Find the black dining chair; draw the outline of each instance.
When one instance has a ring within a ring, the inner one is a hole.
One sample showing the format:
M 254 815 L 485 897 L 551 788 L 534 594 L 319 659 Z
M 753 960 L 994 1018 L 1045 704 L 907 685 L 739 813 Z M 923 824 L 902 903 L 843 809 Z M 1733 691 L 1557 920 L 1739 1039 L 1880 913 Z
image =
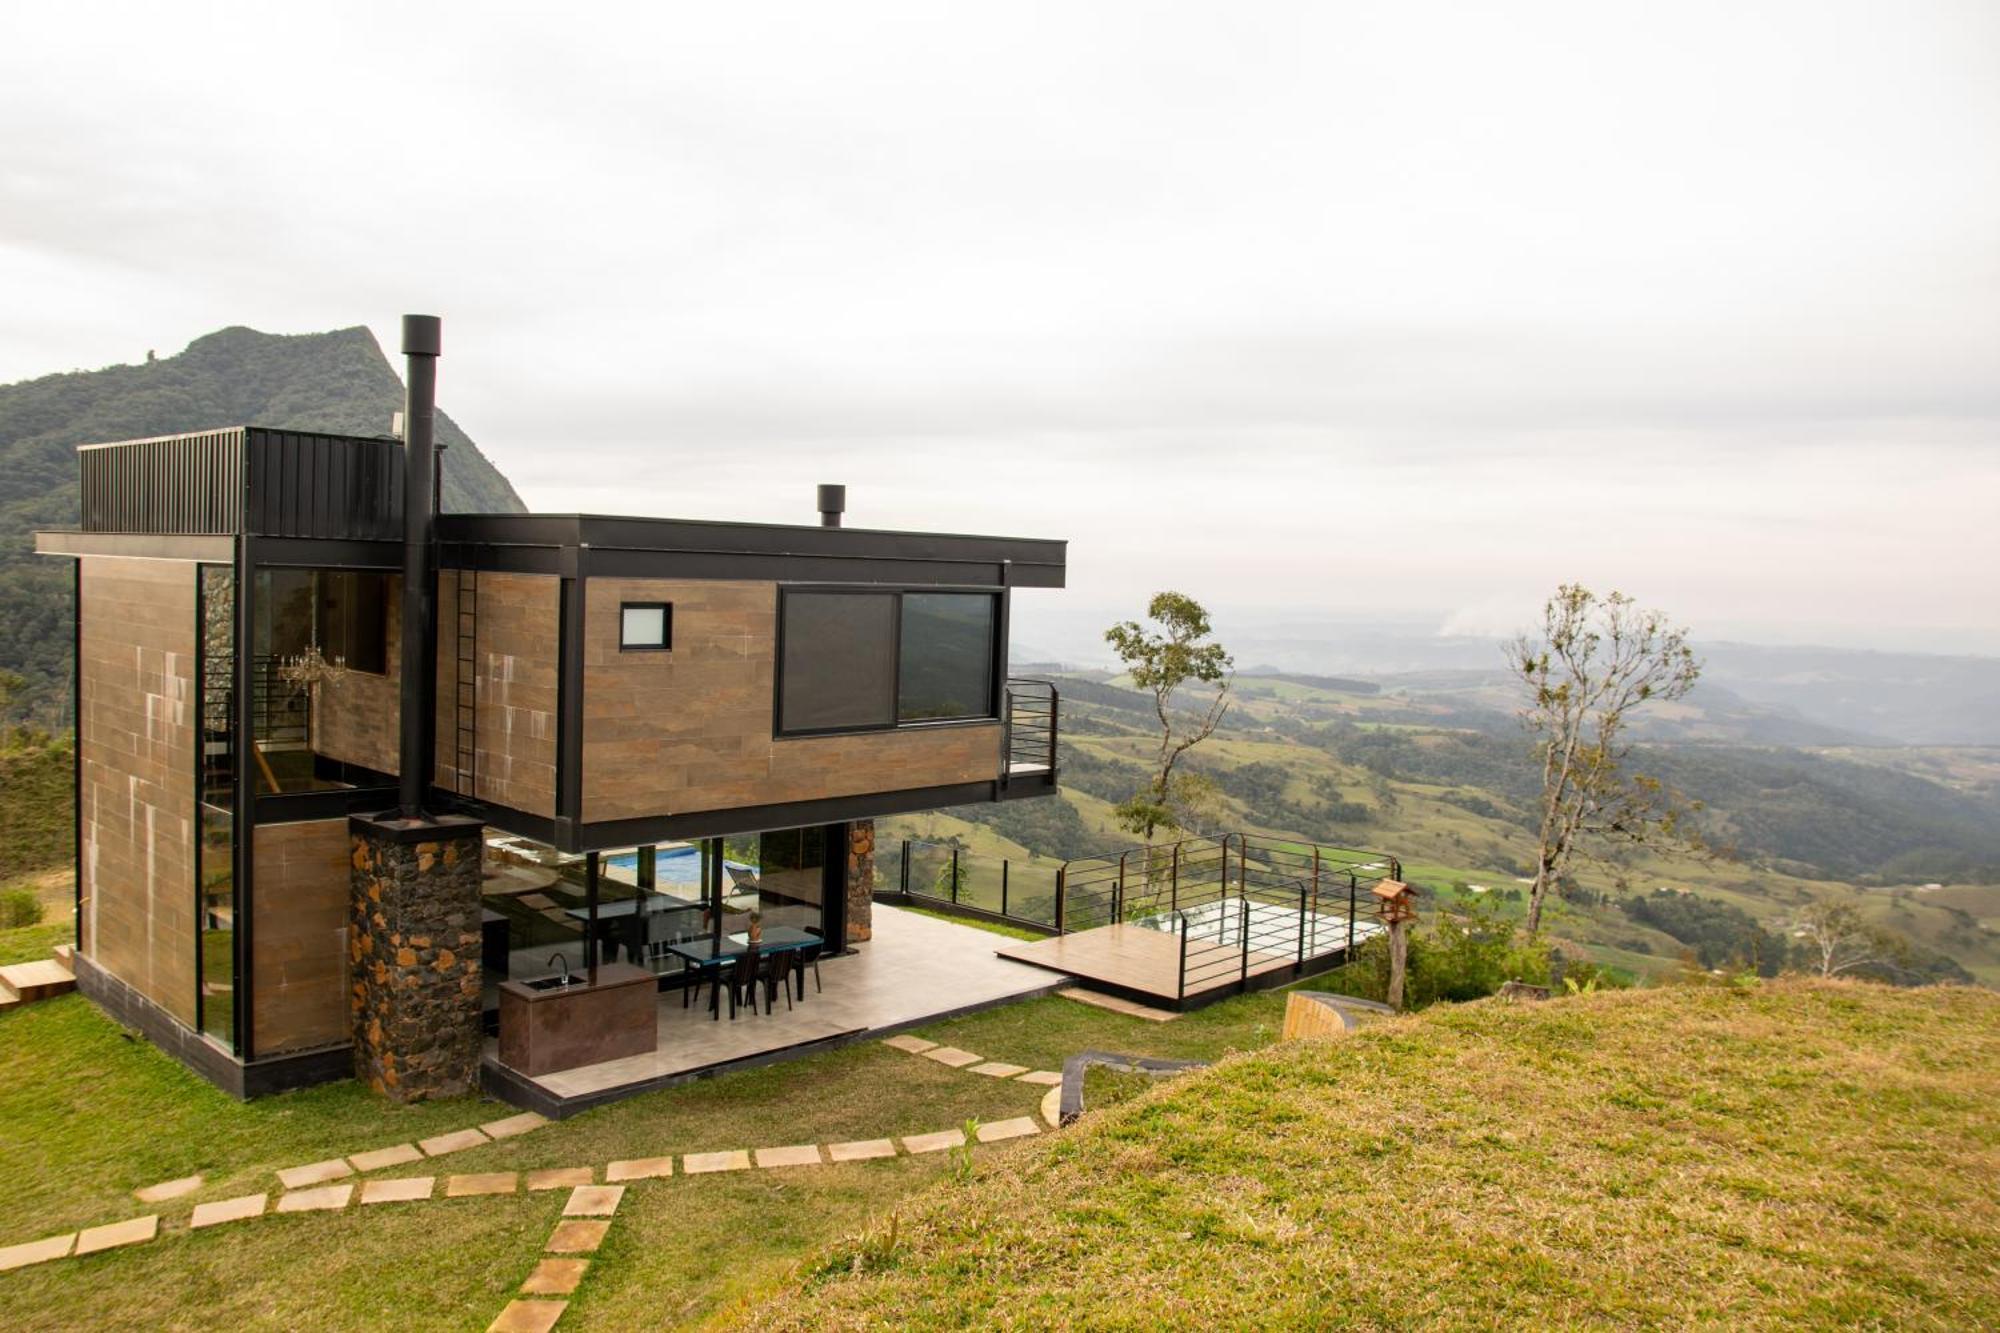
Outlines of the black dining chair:
M 729 996 L 731 1021 L 737 1017 L 739 1006 L 746 1002 L 752 1012 L 756 1013 L 756 989 L 759 981 L 760 953 L 753 947 L 742 954 L 723 960 L 714 985 L 718 988 L 726 983 Z M 711 1006 L 714 1016 L 719 1020 L 719 988 L 711 994 Z
M 773 952 L 765 955 L 758 969 L 758 983 L 764 994 L 766 1014 L 774 1012 L 775 995 L 781 987 L 787 997 L 788 1009 L 793 1008 L 791 981 L 792 960 L 787 956 L 787 952 Z
M 814 937 L 813 942 L 796 949 L 793 954 L 793 971 L 799 1001 L 803 1001 L 805 972 L 808 968 L 812 970 L 816 993 L 823 992 L 818 965 L 825 947 L 823 932 L 817 928 L 807 927 L 806 933 Z

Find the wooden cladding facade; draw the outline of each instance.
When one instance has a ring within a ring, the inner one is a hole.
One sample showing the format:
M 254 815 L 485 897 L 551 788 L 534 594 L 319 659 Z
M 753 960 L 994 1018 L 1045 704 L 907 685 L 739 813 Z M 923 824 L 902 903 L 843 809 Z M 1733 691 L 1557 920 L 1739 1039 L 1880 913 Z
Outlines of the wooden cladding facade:
M 190 1028 L 196 1023 L 196 705 L 197 568 L 192 562 L 92 557 L 81 562 L 78 657 L 82 951 L 95 962 Z
M 775 739 L 773 721 L 777 656 L 777 583 L 771 582 L 598 578 L 586 581 L 583 668 L 582 818 L 590 822 L 693 813 L 992 781 L 998 769 L 1002 728 L 997 722 Z M 626 601 L 673 605 L 673 645 L 668 652 L 624 652 L 619 647 L 619 609 Z
M 257 826 L 253 851 L 253 1037 L 259 1058 L 342 1043 L 349 1041 L 348 960 L 347 938 L 350 889 L 348 820 L 338 818 Z

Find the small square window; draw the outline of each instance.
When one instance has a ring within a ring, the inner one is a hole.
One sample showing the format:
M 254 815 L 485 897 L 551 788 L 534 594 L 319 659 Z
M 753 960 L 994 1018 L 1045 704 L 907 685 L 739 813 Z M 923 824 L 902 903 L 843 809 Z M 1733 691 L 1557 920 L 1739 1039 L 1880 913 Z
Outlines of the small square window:
M 670 603 L 621 603 L 621 650 L 666 650 L 671 648 L 671 632 L 672 608 Z

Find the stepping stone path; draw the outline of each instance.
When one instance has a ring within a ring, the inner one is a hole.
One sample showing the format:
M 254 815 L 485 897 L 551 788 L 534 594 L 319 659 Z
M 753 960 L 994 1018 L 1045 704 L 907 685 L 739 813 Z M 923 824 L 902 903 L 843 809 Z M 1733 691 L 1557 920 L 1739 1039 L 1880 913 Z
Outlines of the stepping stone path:
M 683 1173 L 689 1175 L 748 1169 L 751 1165 L 748 1152 L 743 1151 L 686 1154 L 683 1159 Z
M 923 1057 L 954 1068 L 961 1068 L 980 1063 L 982 1058 L 976 1054 L 953 1047 L 936 1047 L 921 1053 Z
M 360 1203 L 364 1205 L 381 1203 L 429 1200 L 433 1193 L 436 1178 L 426 1176 L 365 1181 L 361 1188 Z
M 885 1038 L 883 1044 L 899 1050 L 915 1054 L 919 1054 L 935 1048 L 938 1043 L 908 1034 L 901 1034 Z
M 264 1192 L 225 1200 L 200 1204 L 193 1211 L 190 1221 L 190 1229 L 200 1229 L 209 1226 L 261 1216 L 265 1210 L 268 1196 Z
M 990 1143 L 1033 1135 L 1042 1132 L 1032 1118 L 1023 1116 L 979 1125 L 975 1133 L 979 1143 Z
M 344 1184 L 310 1189 L 290 1191 L 279 1198 L 275 1211 L 279 1213 L 338 1210 L 347 1207 L 354 1192 L 353 1184 Z
M 423 1160 L 425 1155 L 413 1144 L 405 1143 L 386 1148 L 349 1155 L 348 1162 L 359 1172 L 368 1172 L 406 1165 Z
M 528 1172 L 526 1186 L 530 1192 L 590 1185 L 594 1183 L 594 1171 L 589 1167 L 538 1170 Z
M 1062 1080 L 1061 1072 L 1049 1071 L 1031 1071 L 1020 1075 L 1016 1081 L 1026 1084 L 1045 1086 L 1060 1087 Z
M 823 1160 L 816 1145 L 806 1145 L 756 1149 L 755 1154 L 756 1165 L 760 1168 L 777 1168 L 821 1165 Z
M 609 1163 L 606 1169 L 606 1181 L 611 1183 L 650 1178 L 669 1178 L 673 1172 L 673 1157 L 659 1157 L 623 1160 Z
M 828 1145 L 827 1152 L 831 1161 L 837 1163 L 895 1157 L 897 1151 L 894 1142 L 888 1138 L 832 1144 Z
M 518 1176 L 512 1172 L 454 1175 L 447 1180 L 445 1193 L 447 1198 L 466 1197 L 515 1193 Z
M 72 1232 L 35 1241 L 0 1248 L 0 1272 L 62 1258 L 69 1255 L 77 1238 L 77 1233 Z
M 353 1169 L 344 1158 L 335 1158 L 330 1160 L 282 1170 L 278 1172 L 280 1183 L 288 1190 L 297 1190 L 312 1186 L 326 1184 L 353 1174 Z
M 970 1072 L 998 1079 L 1008 1079 L 1030 1072 L 1025 1066 L 992 1061 L 972 1065 Z
M 198 1174 L 141 1188 L 134 1191 L 134 1197 L 142 1203 L 161 1203 L 180 1197 L 199 1189 L 203 1183 L 203 1177 Z
M 479 1130 L 493 1140 L 515 1137 L 547 1124 L 547 1118 L 535 1112 L 526 1112 L 482 1125 Z
M 935 1133 L 902 1136 L 902 1144 L 906 1152 L 917 1154 L 943 1151 L 963 1146 L 965 1139 L 962 1130 L 954 1129 Z
M 488 1333 L 546 1333 L 555 1326 L 567 1307 L 568 1301 L 536 1298 L 573 1295 L 592 1262 L 584 1257 L 542 1257 L 520 1288 L 521 1295 L 511 1301 L 489 1327 Z M 585 1216 L 608 1218 L 615 1214 L 624 1194 L 623 1185 L 585 1185 L 575 1188 L 564 1210 L 566 1220 L 560 1221 L 544 1247 L 549 1256 L 570 1256 L 593 1253 L 599 1248 L 611 1224 L 609 1220 L 593 1221 L 577 1220 Z
M 483 1145 L 492 1141 L 476 1127 L 419 1140 L 418 1145 L 426 1155 L 434 1157 Z
M 86 1229 L 78 1234 L 74 1253 L 80 1256 L 120 1247 L 148 1242 L 158 1236 L 159 1215 L 148 1215 L 121 1222 Z

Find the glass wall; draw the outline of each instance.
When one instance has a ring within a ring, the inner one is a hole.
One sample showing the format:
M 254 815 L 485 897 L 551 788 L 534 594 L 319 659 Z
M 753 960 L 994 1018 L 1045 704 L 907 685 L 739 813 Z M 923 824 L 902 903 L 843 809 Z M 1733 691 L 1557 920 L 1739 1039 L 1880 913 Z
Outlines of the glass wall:
M 812 827 L 603 852 L 597 858 L 597 928 L 590 939 L 589 857 L 560 854 L 543 844 L 494 831 L 486 840 L 483 926 L 487 1008 L 496 1007 L 498 983 L 586 970 L 594 944 L 598 963 L 633 963 L 669 981 L 680 981 L 696 957 L 707 957 L 719 938 L 725 949 L 747 945 L 750 935 L 778 931 L 824 934 L 829 839 L 824 827 Z
M 898 718 L 902 721 L 974 718 L 993 715 L 993 640 L 997 615 L 996 598 L 989 594 L 913 593 L 903 594 L 899 654 Z
M 235 1046 L 234 868 L 235 682 L 235 605 L 233 569 L 204 565 L 199 570 L 198 603 L 202 644 L 197 664 L 199 702 L 199 833 L 196 862 L 198 905 L 198 1021 L 202 1031 L 233 1050 Z
M 281 568 L 256 571 L 253 652 L 252 746 L 248 756 L 259 793 L 328 790 L 374 780 L 373 775 L 315 753 L 313 717 L 316 691 L 342 687 L 336 677 L 347 672 L 379 677 L 387 672 L 389 574 L 379 572 Z

